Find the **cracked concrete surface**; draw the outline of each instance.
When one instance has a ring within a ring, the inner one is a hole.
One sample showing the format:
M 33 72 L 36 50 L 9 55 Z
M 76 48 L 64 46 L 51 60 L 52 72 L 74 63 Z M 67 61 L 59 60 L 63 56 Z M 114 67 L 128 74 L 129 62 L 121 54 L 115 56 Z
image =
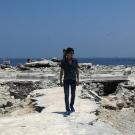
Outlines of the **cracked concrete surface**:
M 22 116 L 17 116 L 0 118 L 0 135 L 10 135 L 8 134 L 15 135 L 122 135 L 122 134 L 109 125 L 100 121 L 96 121 L 98 117 L 93 114 L 95 113 L 89 113 L 95 111 L 98 106 L 94 101 L 91 101 L 87 99 L 82 99 L 79 97 L 81 89 L 81 86 L 78 86 L 76 92 L 76 99 L 75 104 L 76 112 L 71 114 L 70 116 L 66 117 L 63 116 L 65 110 L 64 103 L 64 95 L 63 88 L 59 87 L 52 88 L 48 89 L 36 90 L 36 92 L 40 93 L 44 93 L 44 95 L 36 98 L 37 99 L 37 103 L 39 106 L 43 106 L 46 108 L 40 113 L 33 113 Z M 95 123 L 92 125 L 88 124 L 95 119 Z

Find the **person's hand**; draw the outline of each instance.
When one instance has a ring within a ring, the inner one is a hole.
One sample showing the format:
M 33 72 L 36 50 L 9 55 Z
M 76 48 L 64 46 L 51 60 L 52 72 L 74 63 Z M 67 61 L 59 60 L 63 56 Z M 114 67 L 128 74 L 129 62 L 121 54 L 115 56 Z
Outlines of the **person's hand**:
M 79 86 L 79 80 L 77 80 L 76 85 Z
M 60 86 L 63 87 L 63 83 L 64 82 L 60 81 Z

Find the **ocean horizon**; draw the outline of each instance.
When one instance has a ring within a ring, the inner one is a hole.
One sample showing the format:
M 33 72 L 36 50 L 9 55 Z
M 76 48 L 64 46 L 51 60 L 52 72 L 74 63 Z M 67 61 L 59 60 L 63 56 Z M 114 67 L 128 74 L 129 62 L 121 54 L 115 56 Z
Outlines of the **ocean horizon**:
M 96 57 L 98 58 L 94 57 L 96 58 L 77 58 L 79 63 L 91 63 L 97 65 L 97 64 L 102 65 L 124 65 L 135 66 L 135 58 L 117 58 L 119 57 L 115 58 L 108 58 Z M 10 59 L 10 64 L 13 66 L 15 66 L 19 64 L 23 64 L 26 63 L 27 59 L 28 58 L 8 58 L 9 61 Z M 3 64 L 3 61 L 6 60 L 8 59 L 6 59 L 0 58 L 0 64 Z M 43 58 L 32 58 L 32 60 L 38 60 L 36 61 L 41 60 L 43 59 Z M 49 58 L 44 58 L 46 59 L 51 59 Z

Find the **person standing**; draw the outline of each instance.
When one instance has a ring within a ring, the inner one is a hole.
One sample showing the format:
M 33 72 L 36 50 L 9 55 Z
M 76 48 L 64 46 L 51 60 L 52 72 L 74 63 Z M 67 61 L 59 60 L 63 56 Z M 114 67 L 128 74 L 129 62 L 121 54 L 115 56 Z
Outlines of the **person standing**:
M 61 64 L 60 79 L 60 83 L 61 87 L 64 86 L 65 103 L 66 113 L 66 115 L 70 115 L 71 112 L 75 112 L 74 105 L 75 98 L 76 84 L 78 87 L 79 83 L 79 76 L 78 61 L 74 58 L 73 57 L 74 53 L 74 49 L 72 48 L 67 48 L 66 50 L 65 59 L 62 59 Z M 69 89 L 71 86 L 71 100 L 69 105 Z M 63 75 L 64 73 L 64 80 L 62 80 Z

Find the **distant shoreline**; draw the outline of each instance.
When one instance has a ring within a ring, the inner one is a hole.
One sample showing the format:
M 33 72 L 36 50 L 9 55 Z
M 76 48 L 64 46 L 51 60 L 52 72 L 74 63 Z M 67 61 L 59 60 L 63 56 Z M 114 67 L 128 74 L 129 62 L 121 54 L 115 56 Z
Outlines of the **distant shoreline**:
M 95 65 L 113 65 L 117 66 L 118 65 L 122 65 L 135 66 L 135 58 L 103 58 L 99 57 L 101 58 L 77 58 L 79 63 L 91 63 Z M 24 64 L 27 60 L 27 58 L 7 58 L 11 61 L 11 65 L 14 66 L 16 66 L 18 64 Z M 45 58 L 43 58 L 31 58 L 34 60 L 41 60 Z M 3 58 L 0 58 L 0 64 L 4 63 L 3 62 Z M 51 58 L 46 58 L 49 59 Z

